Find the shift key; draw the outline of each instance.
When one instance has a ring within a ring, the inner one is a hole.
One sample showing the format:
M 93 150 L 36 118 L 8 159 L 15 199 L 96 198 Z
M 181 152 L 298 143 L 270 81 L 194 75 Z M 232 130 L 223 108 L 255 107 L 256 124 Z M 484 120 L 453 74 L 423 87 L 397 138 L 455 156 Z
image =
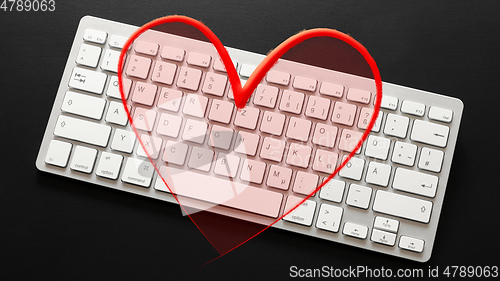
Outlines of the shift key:
M 111 131 L 111 127 L 109 126 L 96 123 L 66 116 L 60 115 L 55 126 L 54 135 L 64 138 L 78 141 L 98 146 L 105 147 L 107 146 Z
M 429 223 L 433 205 L 431 201 L 424 200 L 389 192 L 380 190 L 378 190 L 374 199 L 373 210 L 377 212 L 417 221 L 423 223 Z

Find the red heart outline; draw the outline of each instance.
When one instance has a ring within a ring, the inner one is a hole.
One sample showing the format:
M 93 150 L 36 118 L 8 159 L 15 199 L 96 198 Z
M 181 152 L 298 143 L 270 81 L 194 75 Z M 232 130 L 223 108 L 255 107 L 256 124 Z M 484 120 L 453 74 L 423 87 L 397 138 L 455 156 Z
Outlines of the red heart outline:
M 244 87 L 241 87 L 241 83 L 238 75 L 230 57 L 227 51 L 219 39 L 209 28 L 199 21 L 186 16 L 177 15 L 173 15 L 156 19 L 142 26 L 129 37 L 120 54 L 118 65 L 118 73 L 119 89 L 124 107 L 129 121 L 144 151 L 158 174 L 160 174 L 158 169 L 151 159 L 135 127 L 129 110 L 128 109 L 123 89 L 123 81 L 122 76 L 125 56 L 127 51 L 133 42 L 143 33 L 148 30 L 161 24 L 178 22 L 190 25 L 196 28 L 206 36 L 215 47 L 227 71 L 231 87 L 234 94 L 234 102 L 238 109 L 244 108 L 248 99 L 250 98 L 254 90 L 270 69 L 278 60 L 278 59 L 290 49 L 300 43 L 308 39 L 315 37 L 330 37 L 341 40 L 357 50 L 363 57 L 368 64 L 373 74 L 376 86 L 376 96 L 373 115 L 365 131 L 356 146 L 347 157 L 328 178 L 318 187 L 295 206 L 280 217 L 257 233 L 225 253 L 221 254 L 219 257 L 228 253 L 250 240 L 280 220 L 291 212 L 317 192 L 341 170 L 353 156 L 367 138 L 372 129 L 379 114 L 382 95 L 382 83 L 379 70 L 374 60 L 364 46 L 348 35 L 333 29 L 323 28 L 319 28 L 302 31 L 290 37 L 270 52 L 262 62 L 257 67 L 246 82 Z M 182 208 L 184 208 L 174 193 L 171 193 Z M 202 231 L 186 211 L 191 220 L 202 233 Z M 163 181 L 169 190 L 172 191 L 168 185 L 162 177 Z

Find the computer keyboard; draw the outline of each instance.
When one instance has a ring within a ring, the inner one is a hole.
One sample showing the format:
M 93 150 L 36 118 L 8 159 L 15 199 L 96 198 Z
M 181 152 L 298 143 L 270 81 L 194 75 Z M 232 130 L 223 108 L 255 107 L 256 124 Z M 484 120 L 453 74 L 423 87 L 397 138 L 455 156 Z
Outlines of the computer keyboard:
M 86 16 L 80 22 L 53 106 L 36 162 L 39 170 L 157 199 L 177 203 L 147 157 L 149 155 L 173 191 L 190 206 L 237 218 L 264 224 L 271 223 L 317 188 L 335 169 L 356 145 L 372 117 L 375 93 L 373 80 L 281 59 L 268 73 L 258 86 L 244 109 L 236 110 L 225 69 L 210 43 L 150 30 L 137 39 L 128 51 L 124 67 L 123 84 L 129 111 L 146 152 L 141 146 L 130 124 L 118 89 L 117 66 L 122 47 L 137 27 L 98 18 Z M 443 202 L 463 108 L 462 102 L 458 99 L 383 82 L 381 110 L 372 131 L 363 145 L 341 171 L 320 190 L 287 216 L 275 223 L 273 227 L 422 262 L 430 259 Z M 227 48 L 243 83 L 265 56 L 232 48 Z

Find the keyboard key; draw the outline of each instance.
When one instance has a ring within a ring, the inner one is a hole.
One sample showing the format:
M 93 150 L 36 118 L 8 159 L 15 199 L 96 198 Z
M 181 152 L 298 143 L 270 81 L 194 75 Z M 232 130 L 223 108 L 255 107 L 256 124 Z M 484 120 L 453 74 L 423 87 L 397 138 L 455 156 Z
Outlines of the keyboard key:
M 110 82 L 106 93 L 107 96 L 118 99 L 121 99 L 121 94 L 119 90 L 119 84 L 118 77 L 116 76 L 111 76 Z M 130 79 L 122 78 L 123 84 L 123 88 L 125 99 L 126 100 L 128 99 L 129 93 L 131 88 L 132 82 Z
M 174 112 L 178 112 L 179 110 L 182 99 L 183 93 L 180 91 L 164 87 L 163 87 L 160 94 L 158 101 L 158 106 L 159 108 Z
M 129 60 L 128 61 L 128 65 L 126 70 L 126 74 L 130 76 L 136 77 L 142 79 L 146 79 L 148 76 L 152 61 L 151 59 L 135 55 L 131 55 Z
M 188 94 L 186 97 L 185 103 L 183 109 L 183 113 L 192 116 L 200 118 L 204 117 L 208 102 L 208 98 L 200 95 L 194 94 Z
M 221 100 L 216 100 L 214 99 L 211 105 L 211 108 L 208 115 L 208 119 L 214 121 L 219 122 L 225 124 L 229 124 L 229 123 L 231 119 L 234 107 L 234 103 Z
M 92 29 L 86 29 L 84 33 L 83 39 L 88 42 L 90 42 L 98 44 L 104 44 L 107 38 L 107 34 L 106 32 Z
M 319 92 L 321 94 L 333 97 L 340 98 L 343 96 L 344 87 L 341 85 L 325 82 L 324 81 L 321 85 Z
M 393 152 L 391 161 L 395 163 L 401 164 L 403 165 L 410 166 L 410 167 L 414 165 L 417 149 L 416 145 L 404 142 L 396 141 Z
M 77 93 L 69 91 L 67 91 L 61 106 L 61 110 L 65 112 L 70 113 L 77 115 L 86 117 L 97 120 L 101 119 L 103 114 L 106 101 L 103 99 L 87 95 Z
M 316 224 L 316 228 L 333 232 L 338 233 L 343 213 L 343 208 L 326 204 L 321 204 Z
M 373 205 L 373 211 L 404 218 L 424 223 L 429 223 L 433 205 L 432 202 L 398 194 L 380 190 L 377 189 Z
M 425 147 L 423 147 L 420 156 L 418 166 L 421 169 L 438 173 L 442 170 L 441 169 L 444 157 L 444 152 L 442 151 L 437 150 Z
M 187 119 L 183 132 L 182 137 L 182 139 L 187 141 L 196 143 L 201 144 L 204 142 L 206 133 L 207 133 L 207 128 L 208 126 L 206 122 L 202 121 L 198 121 L 190 119 Z
M 342 200 L 346 184 L 344 181 L 339 180 L 335 179 L 332 179 L 326 183 L 321 189 L 319 195 L 320 198 L 326 200 L 338 203 L 342 202 Z M 327 178 L 323 179 L 327 181 Z
M 239 131 L 237 134 L 236 138 L 234 151 L 243 154 L 254 156 L 256 155 L 257 149 L 259 143 L 260 137 L 259 135 L 250 133 L 243 131 Z
M 309 135 L 312 123 L 311 121 L 294 117 L 289 118 L 289 123 L 287 128 L 286 137 L 289 138 L 296 140 L 305 142 L 309 139 Z
M 315 211 L 316 207 L 316 202 L 311 200 L 305 200 L 305 201 L 283 218 L 283 220 L 294 223 L 307 226 L 311 226 Z M 289 195 L 286 202 L 284 214 L 288 212 L 303 200 L 303 198 L 293 196 Z
M 146 55 L 155 56 L 157 55 L 159 46 L 155 43 L 138 40 L 136 40 L 134 50 L 138 53 Z
M 384 94 L 382 97 L 381 103 L 380 107 L 384 109 L 393 110 L 393 111 L 397 109 L 398 103 L 398 99 L 394 97 L 388 96 Z M 376 100 L 375 98 L 374 103 Z
M 187 63 L 190 65 L 206 68 L 210 65 L 211 60 L 211 56 L 204 54 L 194 52 L 190 52 L 187 58 Z
M 295 178 L 293 188 L 292 187 L 293 192 L 298 193 L 304 195 L 308 195 L 312 193 L 318 186 L 318 182 L 319 178 L 318 175 L 313 174 L 308 172 L 298 171 Z
M 286 164 L 298 167 L 307 168 L 309 164 L 310 156 L 311 158 L 312 149 L 310 146 L 306 146 L 299 144 L 295 143 L 291 143 L 288 152 L 286 159 Z
M 396 234 L 376 229 L 372 229 L 371 241 L 377 243 L 390 246 L 394 246 L 395 244 L 396 238 Z
M 240 69 L 239 74 L 242 78 L 249 78 L 250 76 L 256 68 L 256 66 L 247 64 L 242 64 Z
M 391 143 L 390 139 L 389 139 L 382 137 L 371 135 L 370 135 L 367 140 L 366 148 L 365 153 L 366 156 L 375 158 L 381 160 L 386 160 L 388 156 L 389 150 Z
M 405 99 L 402 103 L 401 108 L 401 112 L 417 116 L 424 116 L 425 112 L 425 106 L 424 104 L 406 100 Z
M 260 114 L 260 110 L 257 108 L 250 107 L 246 107 L 244 108 L 236 111 L 236 116 L 234 122 L 235 125 L 244 128 L 251 130 L 255 130 L 257 126 L 257 122 Z
M 54 135 L 61 137 L 86 143 L 102 147 L 106 147 L 107 146 L 111 131 L 111 127 L 104 125 L 84 120 L 66 116 L 60 115 L 55 125 Z
M 101 69 L 115 73 L 119 72 L 118 71 L 119 60 L 120 52 L 113 50 L 106 50 L 105 55 L 104 53 L 103 59 L 101 65 Z
M 220 57 L 218 57 L 214 62 L 213 69 L 217 71 L 223 72 L 227 72 L 225 67 Z M 232 61 L 234 67 L 237 69 L 237 63 Z
M 174 64 L 161 61 L 156 61 L 153 72 L 151 77 L 152 81 L 168 85 L 172 85 L 177 68 L 177 65 Z
M 436 194 L 438 182 L 438 177 L 433 175 L 426 174 L 402 168 L 397 168 L 395 173 L 394 180 L 392 185 L 394 189 L 416 194 L 424 196 L 433 198 Z
M 347 100 L 348 100 L 365 104 L 368 104 L 370 101 L 371 97 L 371 93 L 368 91 L 358 89 L 350 88 L 348 91 L 347 96 Z
M 223 176 L 231 178 L 235 177 L 239 166 L 240 158 L 237 156 L 229 154 L 219 153 L 215 164 L 214 173 Z
M 96 68 L 101 54 L 102 49 L 99 47 L 86 44 L 82 44 L 77 55 L 76 62 L 77 64 L 94 68 Z
M 261 158 L 277 162 L 281 162 L 283 155 L 285 146 L 285 142 L 280 140 L 275 139 L 270 137 L 265 137 L 262 146 L 260 153 Z
M 326 147 L 333 148 L 335 143 L 338 130 L 338 128 L 333 126 L 327 125 L 321 123 L 317 123 L 313 134 L 312 141 L 315 144 L 320 145 Z
M 425 121 L 419 120 L 414 120 L 412 131 L 410 137 L 411 140 L 431 145 L 439 147 L 446 147 L 447 142 L 449 133 L 449 127 L 442 125 Z
M 361 139 L 363 135 L 363 133 L 347 129 L 343 129 L 340 137 L 339 148 L 339 149 L 348 152 L 352 152 L 356 147 Z M 358 154 L 361 148 L 356 152 Z
M 326 120 L 329 112 L 330 104 L 330 100 L 319 97 L 313 96 L 309 96 L 307 107 L 305 113 L 306 116 L 322 120 Z
M 96 175 L 101 177 L 110 179 L 115 180 L 118 178 L 122 164 L 123 159 L 122 155 L 115 154 L 103 151 L 101 154 L 96 170 Z
M 133 150 L 135 145 L 136 140 L 136 136 L 134 132 L 121 129 L 116 129 L 111 143 L 111 149 L 112 149 L 116 151 L 127 153 L 132 153 Z
M 368 209 L 368 208 L 370 201 L 372 192 L 372 188 L 355 184 L 350 184 L 349 191 L 346 200 L 346 204 L 352 206 L 364 209 Z
M 423 251 L 425 242 L 421 239 L 414 238 L 407 236 L 401 235 L 399 243 L 399 247 L 402 249 L 420 253 Z
M 110 47 L 115 48 L 122 49 L 128 39 L 129 38 L 121 36 L 115 35 L 111 35 L 108 43 Z
M 154 101 L 156 97 L 157 88 L 159 88 L 155 85 L 137 81 L 133 89 L 132 101 L 141 104 L 149 106 L 152 106 Z
M 334 106 L 334 110 L 331 119 L 332 122 L 349 126 L 353 126 L 356 113 L 356 109 L 357 109 L 356 105 L 344 103 L 342 102 L 336 102 Z
M 430 109 L 428 115 L 429 119 L 440 121 L 442 122 L 449 123 L 452 121 L 453 113 L 451 110 L 441 108 L 432 106 Z
M 234 94 L 231 89 L 231 86 L 229 86 L 229 88 L 227 96 L 229 99 L 234 100 Z M 244 80 L 240 79 L 240 83 L 242 88 L 245 85 L 246 81 L 247 80 Z M 247 105 L 248 103 L 249 102 L 251 98 L 250 97 L 247 101 Z
M 306 91 L 313 92 L 316 90 L 317 80 L 309 78 L 298 76 L 296 76 L 293 83 L 293 88 Z
M 162 51 L 160 55 L 163 59 L 166 59 L 174 61 L 179 62 L 183 61 L 185 53 L 186 52 L 182 49 L 172 47 L 164 46 L 162 47 Z
M 265 111 L 263 117 L 260 128 L 260 131 L 274 135 L 279 136 L 282 134 L 284 125 L 285 123 L 285 115 L 269 111 Z
M 338 158 L 338 154 L 334 152 L 324 150 L 320 149 L 318 149 L 317 148 L 312 167 L 313 170 L 329 174 L 333 173 L 336 167 L 336 165 Z
M 389 165 L 376 162 L 373 161 L 369 163 L 369 164 L 366 175 L 366 182 L 369 183 L 385 187 L 387 187 L 387 186 L 389 182 L 391 171 L 391 166 Z
M 197 199 L 218 205 L 218 204 L 245 211 L 273 218 L 277 218 L 280 210 L 283 198 L 283 194 L 263 189 L 251 187 L 238 183 L 213 177 L 209 177 L 200 174 L 177 169 L 170 167 L 161 166 L 160 172 L 172 191 L 178 195 Z
M 202 73 L 202 71 L 198 69 L 194 69 L 189 67 L 181 67 L 178 78 L 177 83 L 177 87 L 179 87 L 193 91 L 197 91 L 199 86 Z
M 257 184 L 262 184 L 265 171 L 266 167 L 266 163 L 249 159 L 245 159 L 243 163 L 242 170 L 240 175 L 240 179 L 244 181 L 246 181 Z
M 122 103 L 120 102 L 111 101 L 109 105 L 107 113 L 105 118 L 106 122 L 119 125 L 121 126 L 125 126 L 128 122 L 128 116 Z M 132 107 L 128 105 L 127 107 L 130 113 Z
M 160 138 L 149 135 L 143 134 L 142 133 L 141 138 L 142 146 L 139 142 L 139 144 L 137 148 L 137 155 L 143 157 L 148 157 L 152 159 L 157 159 L 160 153 L 161 148 L 163 140 Z M 144 150 L 143 148 L 144 145 Z
M 156 132 L 161 135 L 168 136 L 168 137 L 177 138 L 179 134 L 182 122 L 182 117 L 169 114 L 165 113 L 162 113 L 160 117 L 160 118 Z
M 358 128 L 362 129 L 366 129 L 371 121 L 373 113 L 374 110 L 370 108 L 365 108 L 365 107 L 361 109 L 360 116 L 357 124 Z M 374 132 L 378 132 L 380 131 L 381 123 L 383 116 L 383 112 L 379 110 L 379 113 L 371 131 Z
M 271 187 L 277 188 L 283 190 L 288 190 L 290 185 L 292 173 L 292 170 L 288 168 L 275 165 L 271 165 L 268 176 L 266 184 Z
M 227 77 L 223 75 L 212 73 L 207 73 L 204 84 L 202 88 L 202 92 L 204 93 L 213 95 L 221 97 L 225 94 L 224 93 L 227 83 Z
M 375 228 L 376 228 L 395 233 L 399 232 L 398 231 L 399 225 L 399 221 L 392 219 L 387 218 L 379 216 L 377 216 L 376 218 L 375 216 L 374 227 Z
M 392 136 L 400 138 L 406 138 L 407 131 L 408 129 L 409 119 L 408 117 L 392 114 L 388 114 L 387 117 L 384 130 L 384 134 L 390 136 Z
M 150 132 L 152 131 L 156 118 L 157 112 L 154 110 L 150 110 L 142 108 L 137 107 L 134 112 L 132 120 L 133 120 L 133 125 L 134 125 L 136 129 L 145 131 Z
M 50 143 L 49 147 L 47 151 L 45 159 L 45 163 L 61 167 L 66 167 L 68 162 L 69 156 L 72 148 L 72 144 L 70 143 L 65 142 L 57 140 L 51 140 Z
M 342 234 L 346 235 L 360 239 L 367 239 L 368 227 L 361 225 L 348 222 L 345 222 Z
M 346 164 L 339 172 L 339 176 L 350 179 L 359 181 L 361 178 L 364 166 L 365 160 L 360 158 L 352 157 Z M 343 157 L 342 162 L 343 163 L 347 157 L 347 155 Z
M 69 87 L 88 92 L 96 94 L 102 94 L 104 89 L 105 84 L 107 79 L 107 75 L 106 74 L 93 71 L 76 67 L 75 67 L 70 77 Z
M 82 146 L 76 146 L 73 155 L 70 166 L 72 170 L 81 172 L 89 174 L 92 172 L 96 158 L 98 150 Z
M 125 165 L 121 179 L 123 182 L 133 184 L 139 186 L 145 187 L 149 187 L 152 179 L 153 173 L 155 169 L 148 159 L 137 159 L 128 157 Z
M 301 113 L 304 100 L 304 94 L 302 93 L 286 90 L 284 90 L 282 96 L 281 102 L 279 108 L 282 111 L 288 112 L 290 113 L 299 114 Z
M 255 97 L 253 101 L 254 104 L 268 108 L 273 108 L 275 107 L 278 95 L 278 88 L 266 85 L 260 84 L 259 84 L 256 89 L 255 93 Z
M 199 147 L 193 147 L 188 163 L 188 167 L 198 170 L 202 171 L 207 172 L 210 170 L 212 161 L 213 160 L 214 152 L 213 150 L 206 149 Z
M 162 159 L 162 160 L 170 164 L 183 165 L 184 165 L 188 149 L 188 145 L 184 143 L 170 140 L 168 140 L 165 146 L 164 153 Z
M 213 124 L 211 133 L 209 138 L 208 145 L 218 148 L 226 150 L 228 150 L 231 144 L 234 132 L 233 130 L 229 128 L 216 125 L 214 125 Z
M 266 81 L 272 83 L 285 86 L 288 86 L 290 82 L 290 74 L 288 73 L 283 72 L 274 70 L 269 70 L 266 77 Z

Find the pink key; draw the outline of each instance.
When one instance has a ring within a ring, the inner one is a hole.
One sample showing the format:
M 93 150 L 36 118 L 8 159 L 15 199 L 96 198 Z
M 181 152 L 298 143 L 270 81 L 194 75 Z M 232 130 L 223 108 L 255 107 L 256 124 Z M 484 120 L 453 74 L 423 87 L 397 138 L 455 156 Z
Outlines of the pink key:
M 147 154 L 144 151 L 141 145 L 138 146 L 137 151 L 137 155 L 144 157 L 148 157 L 148 154 L 151 159 L 156 159 L 158 158 L 162 143 L 162 139 L 160 138 L 149 135 L 142 134 L 141 137 L 142 144 L 143 144 L 146 150 Z
M 278 93 L 278 88 L 266 85 L 260 84 L 259 84 L 256 89 L 253 104 L 269 108 L 274 108 L 276 104 Z
M 362 129 L 366 129 L 368 125 L 371 120 L 373 112 L 373 109 L 364 107 L 364 108 L 361 109 L 360 117 L 357 124 L 358 128 Z
M 166 59 L 174 61 L 180 62 L 184 59 L 185 51 L 181 49 L 171 47 L 163 46 L 162 49 L 162 51 L 160 55 L 163 59 Z
M 227 77 L 223 75 L 212 73 L 207 73 L 204 84 L 202 88 L 202 92 L 205 93 L 221 97 L 225 94 L 224 93 L 226 87 L 227 81 Z
M 260 157 L 269 160 L 277 162 L 281 162 L 283 155 L 284 149 L 286 144 L 285 141 L 274 139 L 270 137 L 265 137 L 262 146 L 260 153 Z
M 134 125 L 136 129 L 151 132 L 156 118 L 157 112 L 154 110 L 150 110 L 143 108 L 137 107 L 133 115 L 133 125 Z
M 217 71 L 223 72 L 227 72 L 225 66 L 222 61 L 220 57 L 214 61 L 213 69 Z M 232 61 L 233 65 L 237 65 L 238 64 L 233 62 Z M 235 68 L 236 70 L 236 67 Z
M 288 152 L 286 160 L 286 163 L 289 165 L 305 168 L 307 168 L 309 164 L 309 161 L 311 157 L 312 149 L 311 147 L 302 145 L 295 143 L 291 143 Z
M 142 41 L 137 41 L 135 44 L 135 46 L 134 50 L 138 53 L 144 54 L 147 55 L 156 56 L 158 52 L 158 48 L 159 48 L 158 44 Z
M 333 152 L 320 149 L 317 149 L 314 159 L 312 167 L 313 170 L 330 174 L 334 172 L 338 158 L 338 154 Z
M 135 55 L 131 55 L 128 64 L 126 72 L 127 75 L 143 79 L 146 79 L 148 75 L 152 60 L 150 59 Z
M 183 109 L 183 113 L 189 115 L 200 118 L 204 117 L 208 102 L 208 98 L 207 97 L 196 94 L 187 94 Z
M 285 121 L 285 115 L 280 114 L 275 112 L 265 111 L 261 124 L 260 129 L 260 131 L 274 135 L 279 136 L 282 134 Z
M 354 122 L 357 107 L 356 106 L 356 105 L 344 103 L 342 102 L 336 102 L 334 108 L 334 109 L 331 120 L 333 122 L 349 126 L 352 126 Z
M 158 106 L 159 108 L 175 112 L 178 112 L 183 94 L 181 91 L 175 90 L 168 88 L 162 88 L 158 102 Z
M 220 100 L 213 100 L 211 108 L 210 106 L 210 111 L 208 114 L 208 119 L 214 121 L 221 122 L 219 123 L 229 124 L 229 121 L 231 121 L 231 117 L 233 114 L 234 103 Z
M 243 163 L 242 170 L 240 176 L 240 178 L 244 181 L 246 181 L 257 184 L 262 184 L 265 170 L 266 168 L 266 163 L 249 159 L 245 159 Z
M 228 150 L 231 144 L 234 132 L 231 128 L 224 127 L 216 125 L 213 125 L 212 128 L 211 132 L 209 136 L 208 145 L 214 147 L 223 149 Z
M 304 94 L 302 93 L 286 90 L 284 90 L 282 96 L 281 102 L 279 108 L 280 110 L 296 114 L 300 114 L 303 105 L 304 99 Z
M 341 85 L 325 82 L 324 81 L 321 85 L 319 92 L 324 95 L 340 98 L 343 96 L 344 87 Z
M 133 92 L 132 101 L 135 102 L 145 105 L 152 106 L 155 98 L 156 96 L 157 86 L 152 84 L 148 84 L 143 82 L 136 82 Z
M 123 88 L 125 99 L 126 100 L 127 100 L 129 95 L 132 83 L 132 80 L 124 78 L 122 78 L 123 82 Z M 120 92 L 119 95 L 121 96 Z
M 237 109 L 236 116 L 234 122 L 235 125 L 244 128 L 252 130 L 256 129 L 258 119 L 260 114 L 260 110 L 256 108 L 250 107 L 245 107 L 245 108 L 238 110 Z
M 177 65 L 165 62 L 159 61 L 155 62 L 155 66 L 151 77 L 152 81 L 162 83 L 168 85 L 172 85 L 177 68 Z
M 342 132 L 340 139 L 339 145 L 339 149 L 344 151 L 351 152 L 356 146 L 362 137 L 363 133 L 354 131 L 347 129 L 343 129 Z M 355 153 L 359 154 L 359 150 Z
M 308 120 L 302 119 L 295 117 L 291 117 L 289 121 L 288 128 L 287 127 L 286 137 L 289 138 L 296 140 L 305 142 L 308 140 L 312 122 Z
M 289 84 L 290 80 L 290 74 L 288 73 L 272 70 L 271 70 L 267 73 L 266 80 L 267 82 L 274 83 L 280 85 L 286 86 Z
M 306 91 L 314 92 L 316 89 L 317 81 L 314 79 L 298 76 L 296 76 L 294 80 L 293 85 L 294 88 Z
M 313 134 L 312 141 L 315 144 L 331 148 L 333 148 L 335 143 L 338 130 L 338 128 L 333 126 L 317 123 L 315 130 Z
M 326 120 L 329 112 L 330 104 L 330 100 L 328 99 L 323 98 L 315 96 L 309 96 L 307 107 L 305 113 L 306 116 L 322 120 Z
M 371 94 L 369 91 L 362 90 L 351 88 L 348 91 L 347 95 L 347 99 L 351 101 L 367 104 L 370 102 Z
M 198 69 L 194 69 L 189 67 L 181 67 L 178 78 L 177 83 L 177 87 L 179 87 L 187 89 L 193 91 L 197 91 L 199 86 L 202 73 L 202 71 Z
M 238 152 L 239 153 L 249 155 L 254 157 L 257 152 L 257 147 L 259 144 L 260 136 L 255 134 L 248 133 L 240 130 L 236 136 L 236 141 L 234 144 L 234 151 Z
M 282 167 L 275 165 L 271 165 L 269 172 L 269 173 L 266 184 L 271 187 L 272 187 L 284 190 L 288 190 L 289 188 L 290 183 L 292 174 L 292 170 L 288 168 Z
M 168 136 L 173 138 L 177 138 L 179 134 L 180 129 L 182 122 L 182 117 L 178 116 L 170 115 L 171 114 L 162 113 L 159 122 L 157 126 L 157 132 L 158 134 Z
M 210 64 L 211 60 L 211 56 L 204 54 L 194 52 L 190 52 L 188 56 L 187 61 L 188 64 L 201 67 L 207 68 Z
M 318 184 L 319 176 L 317 175 L 301 171 L 298 171 L 295 178 L 294 185 L 292 190 L 297 193 L 305 195 L 309 195 L 310 194 L 317 188 Z

